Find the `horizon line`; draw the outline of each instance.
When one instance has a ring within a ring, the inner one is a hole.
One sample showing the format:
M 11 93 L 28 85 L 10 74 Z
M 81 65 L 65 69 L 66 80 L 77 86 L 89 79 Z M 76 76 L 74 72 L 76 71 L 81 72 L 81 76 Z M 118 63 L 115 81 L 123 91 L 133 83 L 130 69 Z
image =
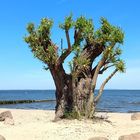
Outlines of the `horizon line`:
M 5 91 L 8 90 L 6 91 L 10 90 L 8 91 L 12 90 L 10 91 L 14 90 L 12 91 L 17 90 L 57 90 L 55 89 L 0 89 L 0 91 Z M 140 90 L 140 89 L 103 89 L 106 90 Z M 98 90 L 100 89 L 96 89 L 94 90 Z

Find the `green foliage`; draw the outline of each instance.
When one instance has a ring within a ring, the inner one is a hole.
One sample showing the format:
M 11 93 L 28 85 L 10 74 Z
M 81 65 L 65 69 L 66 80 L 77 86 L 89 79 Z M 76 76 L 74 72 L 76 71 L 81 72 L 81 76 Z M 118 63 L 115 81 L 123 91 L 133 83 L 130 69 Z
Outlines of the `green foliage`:
M 79 74 L 81 73 L 86 76 L 85 70 L 86 71 L 89 67 L 89 59 L 84 58 L 80 57 L 76 57 L 71 61 L 69 62 L 69 66 L 71 74 L 73 78 L 73 79 L 77 80 Z
M 83 57 L 79 57 L 81 56 L 78 57 L 74 59 L 75 66 L 77 66 L 77 70 L 80 70 L 88 68 L 89 62 L 89 60 Z
M 94 28 L 93 25 L 92 19 L 86 19 L 86 18 L 82 16 L 76 19 L 76 20 L 75 22 L 72 18 L 72 13 L 70 16 L 66 17 L 64 23 L 59 25 L 60 28 L 66 31 L 67 31 L 73 27 L 74 27 L 74 28 L 76 31 L 78 36 L 77 37 L 77 41 L 75 43 L 76 47 L 78 45 L 80 45 L 80 43 L 84 40 L 88 41 L 89 42 L 93 41 Z
M 29 23 L 27 29 L 27 30 L 30 34 L 33 33 L 35 28 L 33 23 Z
M 76 45 L 76 44 L 72 46 L 72 49 L 75 55 L 75 56 L 79 56 L 81 52 L 81 48 L 82 49 L 80 45 Z
M 46 65 L 46 63 L 49 64 L 54 64 L 57 57 L 57 53 L 56 50 L 55 45 L 52 44 L 50 36 L 52 34 L 50 34 L 53 23 L 53 21 L 49 19 L 45 18 L 44 17 L 41 21 L 41 22 L 39 26 L 35 28 L 35 27 L 33 23 L 29 23 L 27 27 L 27 30 L 29 34 L 24 38 L 25 42 L 29 44 L 29 46 L 31 49 L 35 57 L 36 57 L 40 60 L 44 62 Z
M 92 19 L 86 19 L 86 18 L 82 16 L 78 18 L 77 19 L 75 22 L 75 28 L 79 36 L 78 37 L 80 43 L 82 41 L 85 40 L 88 42 L 92 42 L 93 41 L 94 29 L 93 23 Z
M 76 46 L 76 44 L 74 49 L 73 47 L 75 55 L 76 56 L 72 59 L 73 60 L 69 62 L 69 65 L 71 73 L 76 76 L 76 75 L 85 70 L 88 69 L 89 65 L 89 59 L 88 59 L 85 57 L 81 57 L 80 53 L 81 55 L 82 51 L 84 50 L 79 47 L 81 46 Z
M 96 31 L 94 35 L 96 40 L 99 42 L 104 43 L 102 44 L 106 45 L 114 43 L 112 44 L 120 43 L 118 44 L 123 44 L 124 34 L 122 30 L 118 27 L 112 25 L 106 20 L 108 19 L 102 18 L 101 19 L 101 26 L 102 24 L 101 28 Z
M 70 15 L 66 17 L 64 23 L 63 23 L 59 25 L 64 31 L 68 33 L 70 29 L 74 29 L 74 43 L 70 45 L 72 46 L 71 51 L 72 52 L 74 53 L 74 57 L 72 59 L 69 63 L 70 68 L 72 73 L 76 74 L 85 70 L 89 68 L 89 61 L 88 56 L 81 56 L 82 53 L 85 47 L 89 47 L 95 44 L 99 44 L 105 46 L 105 48 L 102 53 L 108 63 L 111 63 L 115 65 L 119 71 L 123 72 L 124 63 L 120 60 L 120 56 L 122 52 L 120 48 L 121 47 L 116 45 L 121 44 L 123 44 L 124 34 L 122 30 L 120 28 L 113 25 L 109 23 L 107 19 L 103 18 L 101 18 L 101 26 L 98 30 L 94 31 L 94 27 L 92 19 L 88 19 L 83 16 L 81 16 L 75 20 L 74 21 L 71 13 Z M 35 57 L 36 57 L 42 61 L 46 64 L 55 64 L 57 61 L 59 56 L 58 54 L 58 50 L 54 43 L 52 42 L 51 37 L 51 30 L 53 25 L 53 21 L 49 19 L 45 18 L 43 18 L 40 23 L 40 25 L 36 27 L 33 23 L 29 23 L 27 27 L 28 34 L 29 35 L 24 38 L 25 40 L 29 45 Z M 63 49 L 61 56 L 65 53 L 67 49 Z
M 118 46 L 115 50 L 115 54 L 119 56 L 122 54 L 122 51 Z
M 47 51 L 48 55 L 48 56 L 47 59 L 48 57 L 48 62 L 51 64 L 55 64 L 55 63 L 57 59 L 56 51 L 54 47 L 55 46 L 48 46 L 48 51 L 47 49 L 48 53 Z
M 44 17 L 41 21 L 41 23 L 39 27 L 39 29 L 41 32 L 41 33 L 45 31 L 50 31 L 51 27 L 52 29 L 53 21 L 52 20 L 45 18 Z
M 117 69 L 121 72 L 125 72 L 125 62 L 124 64 L 123 60 L 119 60 L 115 65 L 116 69 Z
M 72 14 L 71 13 L 69 17 L 68 15 L 65 19 L 64 23 L 59 25 L 60 28 L 67 31 L 74 26 L 74 22 L 72 18 Z
M 107 47 L 103 53 L 103 55 L 105 58 L 107 63 L 109 64 L 113 64 L 112 67 L 114 65 L 118 71 L 119 70 L 121 72 L 125 72 L 125 62 L 124 64 L 123 60 L 120 59 L 120 55 L 122 54 L 122 50 L 118 47 L 111 48 L 113 47 L 110 46 L 108 47 Z
M 103 56 L 109 61 L 107 62 L 112 62 L 113 63 L 118 60 L 121 54 L 122 54 L 122 50 L 118 47 L 111 48 L 113 47 L 109 46 L 108 46 L 103 53 Z
M 69 112 L 67 111 L 64 112 L 64 116 L 63 117 L 67 119 L 78 119 L 79 121 L 80 117 L 80 116 L 78 112 L 74 110 L 70 111 Z

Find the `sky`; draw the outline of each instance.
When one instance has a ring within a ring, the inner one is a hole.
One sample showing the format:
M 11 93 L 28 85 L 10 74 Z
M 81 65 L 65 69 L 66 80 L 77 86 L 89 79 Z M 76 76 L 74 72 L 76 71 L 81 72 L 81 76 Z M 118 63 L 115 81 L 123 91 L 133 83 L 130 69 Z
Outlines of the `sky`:
M 70 15 L 68 14 L 73 13 L 74 18 L 83 15 L 88 18 L 92 18 L 94 23 L 95 28 L 99 28 L 100 24 L 99 23 L 100 17 L 106 17 L 109 21 L 109 22 L 122 28 L 125 33 L 125 38 L 123 47 L 121 46 L 123 53 L 122 57 L 125 61 L 126 65 L 126 73 L 122 74 L 118 72 L 109 82 L 106 87 L 106 89 L 140 89 L 140 7 L 140 0 L 80 0 L 15 0 L 1 0 L 0 9 L 0 90 L 21 89 L 55 89 L 54 83 L 49 71 L 47 73 L 43 68 L 44 64 L 38 60 L 34 58 L 28 46 L 24 41 L 24 36 L 27 35 L 26 27 L 29 22 L 33 22 L 37 25 L 39 25 L 40 19 L 44 17 L 50 18 L 54 20 L 54 26 L 52 30 L 52 38 L 56 44 L 60 45 L 60 39 L 63 38 L 65 39 L 64 33 L 57 27 L 59 23 L 63 22 L 65 16 Z M 99 77 L 97 87 L 98 88 L 102 81 L 106 78 L 109 73 L 105 73 L 105 75 Z

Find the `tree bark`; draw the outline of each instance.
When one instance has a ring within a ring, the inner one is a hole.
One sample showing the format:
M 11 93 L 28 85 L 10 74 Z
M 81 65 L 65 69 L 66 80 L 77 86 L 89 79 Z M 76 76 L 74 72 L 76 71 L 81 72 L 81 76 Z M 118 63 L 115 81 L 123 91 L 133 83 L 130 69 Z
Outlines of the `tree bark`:
M 57 66 L 57 68 L 51 67 L 53 68 L 50 68 L 51 73 L 55 83 L 56 89 L 56 94 L 55 92 L 56 97 L 56 101 L 55 114 L 56 114 L 55 117 L 56 120 L 63 117 L 66 110 L 70 110 L 72 107 L 72 102 L 73 104 L 72 97 L 72 90 L 71 77 L 65 73 L 65 72 L 62 65 L 58 65 L 60 66 Z
M 60 61 L 62 59 L 57 59 L 60 60 L 57 62 L 59 62 L 57 66 L 50 67 L 50 70 L 54 80 L 56 88 L 56 103 L 55 120 L 59 120 L 57 119 L 62 118 L 68 113 L 75 113 L 75 116 L 77 113 L 77 116 L 84 116 L 87 118 L 88 118 L 92 117 L 95 110 L 93 90 L 92 81 L 91 71 L 89 70 L 88 69 L 89 74 L 86 77 L 80 74 L 76 77 L 75 78 L 71 75 L 66 74 L 63 68 L 63 64 L 62 66 L 63 61 Z M 85 48 L 82 54 L 81 53 L 82 57 L 87 57 L 87 59 L 90 59 L 91 64 L 93 60 L 99 55 L 100 55 L 103 50 L 103 47 L 98 45 L 96 47 L 94 46 L 89 47 Z M 68 51 L 70 51 L 70 45 L 68 48 Z M 69 53 L 67 53 L 66 57 Z
M 91 88 L 91 83 L 92 79 L 88 77 L 86 78 L 81 78 L 81 79 L 78 83 L 75 89 L 76 89 L 74 95 L 75 93 L 76 97 L 75 101 L 78 113 L 80 116 L 84 116 L 86 118 L 91 118 L 93 115 L 94 110 L 95 108 L 94 109 L 93 94 L 93 90 Z
M 100 60 L 93 74 L 92 72 L 91 65 L 96 57 L 100 55 L 104 49 L 104 46 L 99 45 L 89 47 L 85 47 L 82 53 L 81 52 L 81 57 L 83 57 L 89 59 L 90 63 L 89 69 L 87 71 L 88 73 L 85 77 L 82 73 L 78 74 L 75 78 L 72 74 L 66 74 L 62 65 L 64 60 L 69 54 L 71 50 L 70 42 L 69 37 L 67 32 L 66 35 L 68 42 L 68 48 L 66 52 L 60 56 L 60 59 L 58 59 L 58 63 L 50 68 L 50 70 L 54 80 L 56 88 L 56 101 L 55 116 L 55 120 L 58 120 L 66 116 L 70 116 L 74 118 L 77 118 L 83 116 L 87 118 L 91 118 L 93 115 L 95 111 L 94 93 L 92 92 L 95 90 L 97 78 L 101 68 L 104 65 L 105 59 L 104 57 Z
M 55 83 L 56 89 L 56 100 L 55 117 L 55 121 L 59 120 L 61 118 L 65 117 L 65 116 L 68 112 L 74 118 L 78 118 L 82 116 L 89 118 L 93 116 L 94 108 L 93 95 L 93 91 L 91 95 L 91 83 L 92 79 L 88 77 L 86 78 L 81 78 L 79 82 L 77 79 L 78 78 L 72 78 L 72 76 L 65 73 L 65 72 L 62 65 L 60 65 L 56 68 L 58 69 L 50 68 L 50 70 L 52 75 Z

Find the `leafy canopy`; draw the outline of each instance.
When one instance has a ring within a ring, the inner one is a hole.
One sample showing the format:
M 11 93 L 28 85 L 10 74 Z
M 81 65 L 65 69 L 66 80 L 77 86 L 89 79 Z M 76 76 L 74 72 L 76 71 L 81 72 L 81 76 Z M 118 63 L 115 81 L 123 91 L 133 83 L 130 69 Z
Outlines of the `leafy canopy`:
M 64 23 L 63 23 L 59 25 L 60 28 L 65 31 L 68 40 L 69 34 L 69 30 L 73 29 L 74 35 L 74 42 L 73 44 L 69 44 L 71 48 L 69 51 L 69 53 L 73 52 L 75 55 L 69 63 L 72 72 L 77 72 L 81 70 L 81 71 L 89 68 L 89 62 L 88 57 L 81 55 L 85 49 L 85 48 L 93 46 L 96 47 L 96 43 L 97 44 L 104 46 L 104 50 L 102 52 L 102 57 L 105 57 L 107 63 L 109 64 L 113 64 L 116 68 L 118 70 L 121 72 L 125 72 L 125 66 L 124 62 L 120 58 L 122 51 L 120 48 L 119 44 L 123 44 L 124 34 L 121 28 L 115 26 L 110 24 L 107 19 L 103 18 L 103 16 L 100 20 L 101 24 L 101 26 L 98 30 L 94 30 L 94 25 L 92 19 L 88 19 L 83 16 L 80 17 L 75 20 L 73 20 L 72 13 L 71 15 L 66 17 Z M 58 52 L 58 47 L 53 42 L 51 39 L 51 30 L 53 25 L 53 21 L 52 20 L 47 18 L 43 18 L 41 21 L 40 25 L 36 27 L 33 23 L 29 23 L 27 27 L 28 34 L 29 35 L 25 37 L 25 42 L 27 42 L 33 53 L 35 57 L 42 61 L 49 66 L 58 64 L 59 58 L 65 55 L 67 50 L 61 53 Z

